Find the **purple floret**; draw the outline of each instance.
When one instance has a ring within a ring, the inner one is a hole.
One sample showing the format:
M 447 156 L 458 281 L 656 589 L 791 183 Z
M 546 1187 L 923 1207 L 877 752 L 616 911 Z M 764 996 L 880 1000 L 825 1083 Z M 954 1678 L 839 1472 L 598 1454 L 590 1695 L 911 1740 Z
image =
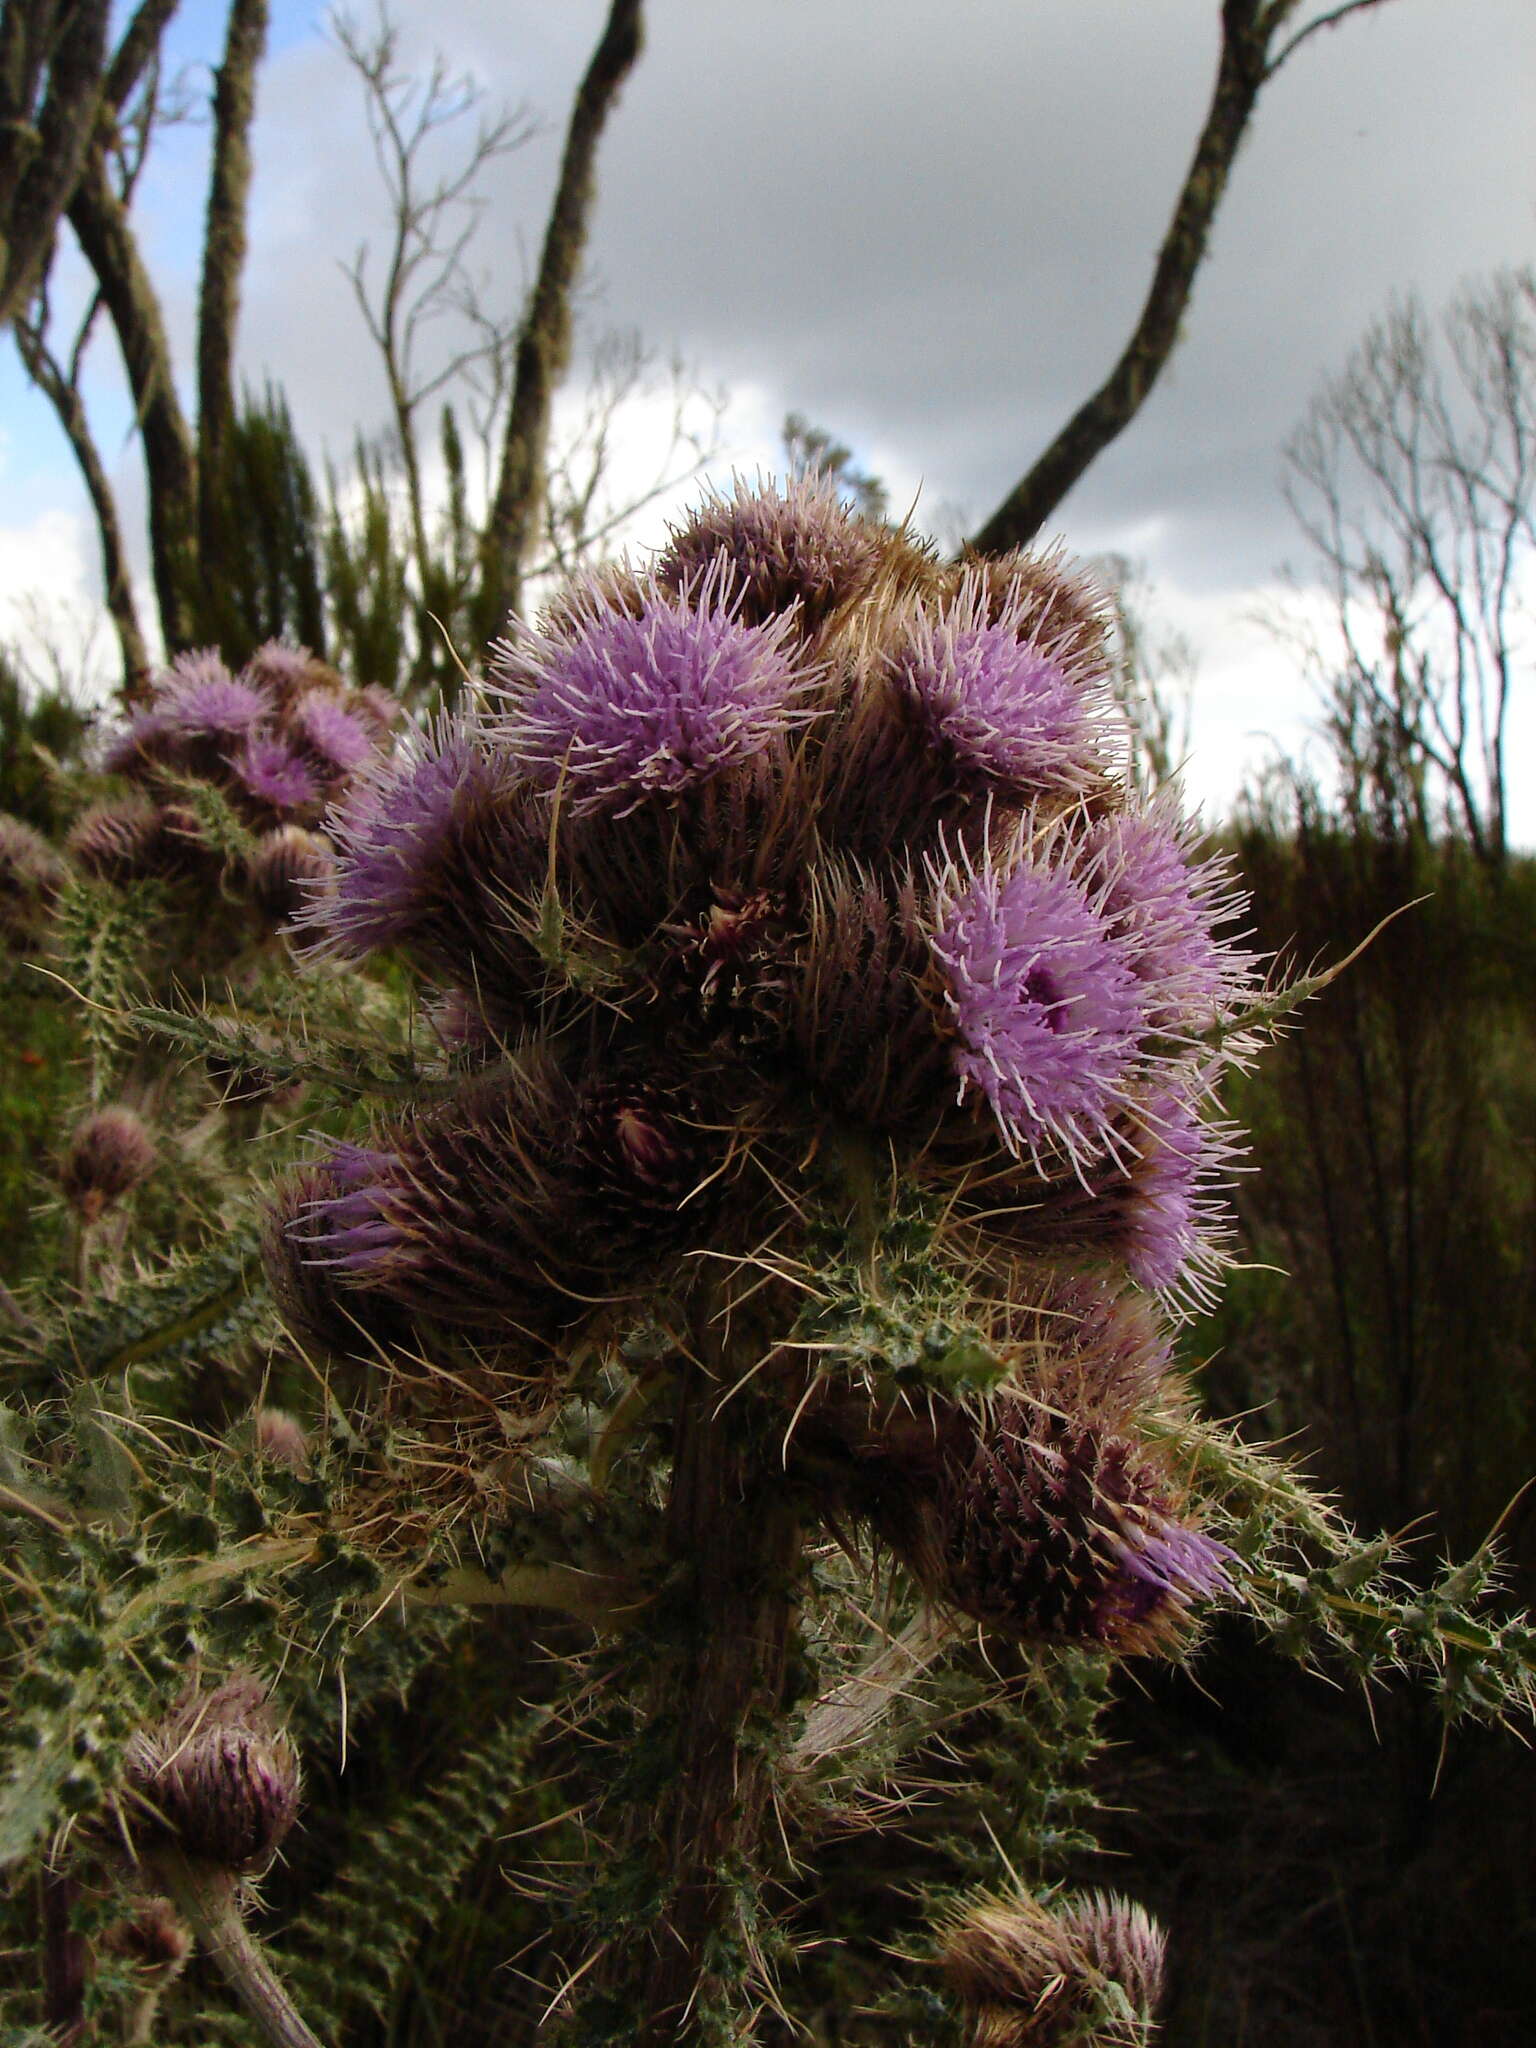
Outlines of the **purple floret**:
M 253 736 L 232 763 L 236 777 L 250 795 L 276 812 L 301 809 L 316 802 L 320 794 L 320 785 L 312 769 L 280 740 Z
M 1216 928 L 1240 914 L 1245 901 L 1222 861 L 1194 858 L 1189 828 L 1170 807 L 1161 805 L 1151 811 L 1110 816 L 1094 825 L 1087 836 L 1083 877 L 1105 920 L 1122 941 L 1134 971 L 1145 987 L 1150 1017 L 1155 1025 L 1167 1031 L 1199 1029 L 1215 1023 L 1241 993 L 1253 968 L 1252 956 L 1216 936 Z
M 505 737 L 525 773 L 541 788 L 563 787 L 574 813 L 631 811 L 648 797 L 673 794 L 754 756 L 802 716 L 795 703 L 809 681 L 783 649 L 794 623 L 787 615 L 760 625 L 743 625 L 726 593 L 722 565 L 697 588 L 672 596 L 653 586 L 644 591 L 637 615 L 608 607 L 596 596 L 575 607 L 572 629 L 555 637 L 525 629 L 499 649 L 496 667 L 507 703 Z
M 1122 950 L 1073 880 L 1060 871 L 1025 864 L 1005 877 L 985 867 L 957 892 L 940 897 L 941 926 L 929 942 L 948 982 L 946 997 L 958 1037 L 951 1054 L 963 1084 L 986 1096 L 1009 1146 L 1037 1156 L 1041 1143 L 1054 1139 L 1076 1159 L 1112 1143 L 1111 1126 L 1145 1021 L 1138 985 Z
M 374 752 L 374 738 L 361 720 L 348 711 L 329 691 L 312 689 L 300 699 L 288 717 L 288 727 L 294 739 L 320 759 L 323 769 L 346 775 L 361 766 Z
M 354 957 L 407 940 L 431 906 L 435 872 L 466 806 L 497 785 L 498 771 L 478 742 L 465 729 L 448 726 L 424 738 L 418 750 L 405 753 L 360 780 L 328 827 L 339 849 L 334 891 L 314 903 L 296 922 L 310 929 L 314 950 Z
M 1116 1566 L 1103 1591 L 1100 1602 L 1106 1633 L 1143 1630 L 1178 1616 L 1193 1603 L 1214 1598 L 1232 1588 L 1227 1566 L 1237 1561 L 1229 1547 L 1164 1513 L 1143 1511 L 1138 1517 L 1127 1516 L 1109 1545 Z
M 1043 646 L 1027 638 L 1028 601 L 1015 597 L 994 622 L 988 619 L 988 595 L 980 579 L 969 575 L 954 603 L 936 618 L 923 613 L 914 620 L 907 641 L 889 659 L 891 677 L 965 780 L 1022 800 L 1043 791 L 1084 790 L 1103 775 L 1101 733 L 1106 701 L 1099 676 L 1087 674 L 1065 645 Z
M 386 1213 L 401 1163 L 398 1154 L 339 1142 L 319 1165 L 337 1192 L 312 1200 L 290 1229 L 308 1248 L 306 1263 L 333 1266 L 343 1273 L 363 1275 L 395 1262 L 405 1239 Z
M 1136 1140 L 1138 1154 L 1128 1169 L 1124 1254 L 1128 1271 L 1139 1286 L 1171 1298 L 1170 1305 L 1189 1311 L 1208 1305 L 1215 1293 L 1210 1281 L 1229 1260 L 1230 1219 L 1223 1193 L 1223 1173 L 1230 1169 L 1236 1152 L 1230 1127 L 1202 1120 L 1188 1097 L 1171 1089 L 1162 1091 L 1140 1112 Z

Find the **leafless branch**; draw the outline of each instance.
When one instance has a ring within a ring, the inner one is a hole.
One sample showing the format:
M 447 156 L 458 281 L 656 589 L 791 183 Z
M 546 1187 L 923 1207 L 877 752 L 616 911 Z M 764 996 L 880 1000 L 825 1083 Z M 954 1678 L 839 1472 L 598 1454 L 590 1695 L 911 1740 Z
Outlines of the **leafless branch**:
M 1141 314 L 1116 365 L 1100 388 L 1085 402 L 971 540 L 972 550 L 992 554 L 1027 545 L 1094 461 L 1134 419 L 1154 387 L 1175 346 L 1231 170 L 1263 86 L 1311 30 L 1300 30 L 1278 57 L 1272 54 L 1275 41 L 1297 10 L 1300 0 L 1222 0 L 1220 50 L 1214 89 L 1194 155 L 1180 191 Z M 1355 0 L 1353 5 L 1332 10 L 1333 22 L 1385 0 Z M 1310 26 L 1331 25 L 1325 16 Z

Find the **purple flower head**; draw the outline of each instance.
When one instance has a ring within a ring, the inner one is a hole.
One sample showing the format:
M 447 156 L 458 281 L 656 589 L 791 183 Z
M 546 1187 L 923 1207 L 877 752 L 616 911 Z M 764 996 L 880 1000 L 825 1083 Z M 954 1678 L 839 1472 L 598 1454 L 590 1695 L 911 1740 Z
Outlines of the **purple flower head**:
M 164 715 L 167 731 L 193 738 L 243 737 L 272 712 L 272 701 L 264 692 L 232 677 L 214 649 L 180 656 L 159 682 L 155 708 Z
M 1170 804 L 1161 801 L 1145 812 L 1114 815 L 1095 822 L 1085 838 L 1082 878 L 1105 920 L 1122 942 L 1134 972 L 1145 987 L 1150 1019 L 1156 1028 L 1169 1031 L 1201 1029 L 1215 1023 L 1241 995 L 1252 972 L 1253 956 L 1216 937 L 1216 928 L 1239 915 L 1247 903 L 1221 859 L 1199 861 L 1192 852 L 1190 827 Z
M 891 680 L 967 783 L 1024 801 L 1043 791 L 1081 791 L 1102 780 L 1105 697 L 1098 673 L 1085 670 L 1064 645 L 1042 645 L 1026 636 L 1031 603 L 1022 594 L 1006 602 L 996 618 L 981 577 L 968 572 L 954 601 L 939 614 L 917 611 L 904 641 L 886 658 Z
M 253 736 L 231 763 L 237 780 L 252 797 L 275 812 L 296 811 L 319 801 L 320 784 L 312 768 L 279 739 Z
M 673 596 L 649 585 L 636 615 L 592 601 L 572 607 L 570 632 L 555 638 L 524 629 L 499 647 L 496 666 L 506 704 L 505 741 L 538 787 L 563 789 L 574 813 L 627 812 L 653 796 L 670 796 L 751 758 L 806 714 L 795 705 L 811 681 L 784 650 L 794 622 L 787 614 L 760 625 L 743 624 L 719 565 L 700 583 Z
M 354 958 L 407 940 L 433 908 L 436 872 L 468 807 L 497 787 L 504 774 L 468 727 L 446 723 L 422 736 L 416 746 L 363 774 L 329 825 L 339 850 L 335 891 L 314 903 L 299 921 L 312 931 L 314 950 Z
M 287 728 L 298 743 L 317 758 L 322 772 L 331 777 L 348 774 L 362 765 L 375 751 L 374 734 L 328 690 L 315 689 L 306 692 L 287 714 Z
M 1075 1160 L 1113 1144 L 1112 1123 L 1145 1021 L 1138 985 L 1121 948 L 1075 882 L 1061 870 L 1027 863 L 1006 874 L 985 866 L 960 887 L 941 886 L 937 906 L 941 923 L 929 943 L 947 983 L 945 997 L 957 1033 L 951 1056 L 962 1086 L 982 1093 L 992 1107 L 1006 1144 L 1037 1159 L 1041 1144 L 1056 1141 Z
M 1140 1110 L 1135 1129 L 1136 1156 L 1127 1166 L 1124 1196 L 1107 1195 L 1107 1200 L 1121 1211 L 1118 1233 L 1128 1272 L 1138 1285 L 1164 1296 L 1175 1312 L 1189 1314 L 1210 1306 L 1214 1298 L 1213 1279 L 1229 1261 L 1230 1215 L 1224 1196 L 1225 1179 L 1238 1155 L 1232 1126 L 1202 1120 L 1188 1094 L 1163 1088 Z

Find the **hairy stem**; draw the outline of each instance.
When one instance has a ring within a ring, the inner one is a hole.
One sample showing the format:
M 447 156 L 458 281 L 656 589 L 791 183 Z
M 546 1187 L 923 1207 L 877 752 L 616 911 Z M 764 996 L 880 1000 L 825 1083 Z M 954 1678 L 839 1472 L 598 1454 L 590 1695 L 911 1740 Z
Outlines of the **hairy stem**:
M 783 1722 L 801 1550 L 798 1515 L 771 1443 L 755 1441 L 747 1402 L 721 1403 L 721 1395 L 740 1375 L 740 1363 L 717 1358 L 715 1371 L 694 1366 L 681 1379 L 665 1526 L 672 1578 L 646 1629 L 648 1725 L 641 1745 L 654 1747 L 659 1784 L 633 1811 L 628 1854 L 651 1865 L 656 1912 L 610 1944 L 600 1976 L 602 2001 L 638 2048 L 751 2040 L 749 2015 L 763 1966 L 755 1932 L 755 1898 L 774 1815 L 774 1734 Z
M 156 1854 L 156 1872 L 206 1954 L 214 1962 L 273 2048 L 321 2048 L 320 2042 L 304 2022 L 261 1947 L 246 1926 L 237 1902 L 238 1880 L 220 1868 L 185 1857 L 178 1849 L 167 1849 Z

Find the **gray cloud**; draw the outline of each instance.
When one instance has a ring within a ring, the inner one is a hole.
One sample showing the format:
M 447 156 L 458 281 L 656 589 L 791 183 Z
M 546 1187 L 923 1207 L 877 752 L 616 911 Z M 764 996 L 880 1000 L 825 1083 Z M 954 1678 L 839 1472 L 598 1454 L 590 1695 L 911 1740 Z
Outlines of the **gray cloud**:
M 829 425 L 931 508 L 953 503 L 979 521 L 1110 366 L 1134 318 L 1208 95 L 1217 42 L 1218 0 L 847 0 L 652 0 L 647 48 L 604 141 L 591 264 L 595 316 L 680 349 L 709 379 L 751 390 L 769 420 L 792 406 Z M 1536 66 L 1528 0 L 1395 0 L 1314 41 L 1267 91 L 1237 166 L 1179 351 L 1144 413 L 1083 482 L 1059 518 L 1075 546 L 1136 548 L 1155 577 L 1199 598 L 1249 589 L 1295 546 L 1276 484 L 1277 450 L 1313 390 L 1397 289 L 1442 301 L 1462 277 L 1536 254 L 1536 197 L 1527 137 Z M 306 436 L 344 458 L 356 428 L 383 424 L 384 386 L 337 262 L 387 226 L 355 85 L 334 52 L 293 29 L 262 80 L 242 361 L 247 376 L 282 380 Z M 537 252 L 570 97 L 602 23 L 606 0 L 507 9 L 503 0 L 397 0 L 408 55 L 473 68 L 497 98 L 529 101 L 546 115 L 539 138 L 496 170 L 479 250 L 492 299 L 514 307 Z M 144 213 L 185 349 L 193 286 L 188 263 L 203 188 L 194 136 L 144 189 Z

